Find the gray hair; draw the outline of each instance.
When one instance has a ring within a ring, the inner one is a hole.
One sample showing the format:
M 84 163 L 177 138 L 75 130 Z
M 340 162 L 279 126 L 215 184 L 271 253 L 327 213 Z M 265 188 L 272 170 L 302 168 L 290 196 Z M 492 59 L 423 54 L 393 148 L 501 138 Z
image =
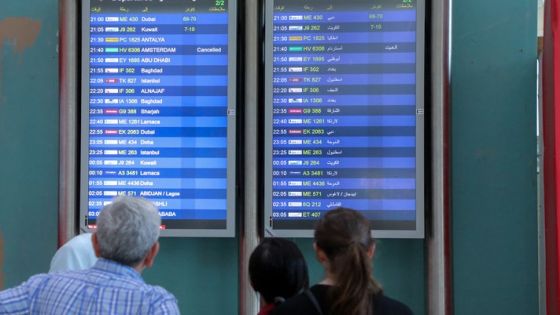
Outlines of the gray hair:
M 100 213 L 97 219 L 97 229 L 96 233 L 101 257 L 115 261 L 128 266 L 134 266 L 141 262 L 146 256 L 153 245 L 158 239 L 160 232 L 161 219 L 157 209 L 152 203 L 144 199 L 123 196 L 114 199 L 112 203 L 105 206 Z

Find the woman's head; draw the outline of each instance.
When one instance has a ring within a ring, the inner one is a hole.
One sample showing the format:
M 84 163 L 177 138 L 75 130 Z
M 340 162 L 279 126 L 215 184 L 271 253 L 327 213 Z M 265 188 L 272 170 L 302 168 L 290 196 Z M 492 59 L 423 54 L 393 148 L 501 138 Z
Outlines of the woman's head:
M 307 266 L 304 258 L 296 245 L 292 242 L 288 240 L 279 238 L 269 238 L 262 241 L 253 252 L 250 257 L 249 264 L 249 274 L 252 285 L 255 291 L 259 292 L 266 303 L 274 303 L 278 300 L 286 299 L 295 295 L 308 288 L 309 283 Z
M 331 290 L 331 314 L 343 314 L 347 315 L 368 314 L 370 310 L 371 295 L 380 292 L 380 286 L 372 279 L 372 266 L 371 261 L 375 247 L 375 242 L 371 237 L 371 230 L 369 221 L 358 212 L 347 208 L 338 208 L 328 212 L 321 218 L 316 227 L 314 236 L 317 255 L 326 267 L 328 276 L 332 278 L 334 284 Z
M 354 245 L 360 245 L 367 250 L 374 246 L 374 241 L 371 236 L 371 232 L 370 223 L 358 212 L 352 209 L 346 208 L 337 208 L 328 212 L 321 218 L 316 227 L 314 237 L 316 246 L 323 250 L 330 260 L 345 252 Z

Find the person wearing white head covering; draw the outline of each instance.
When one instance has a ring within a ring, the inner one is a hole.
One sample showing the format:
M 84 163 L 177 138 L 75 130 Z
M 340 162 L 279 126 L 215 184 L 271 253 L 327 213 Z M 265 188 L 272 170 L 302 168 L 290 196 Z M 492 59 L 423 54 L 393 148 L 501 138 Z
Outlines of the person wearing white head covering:
M 60 248 L 58 250 L 53 257 L 50 264 L 50 273 L 55 272 L 71 271 L 87 269 L 93 266 L 97 260 L 94 251 L 92 243 L 92 233 L 85 233 L 76 236 L 67 242 Z

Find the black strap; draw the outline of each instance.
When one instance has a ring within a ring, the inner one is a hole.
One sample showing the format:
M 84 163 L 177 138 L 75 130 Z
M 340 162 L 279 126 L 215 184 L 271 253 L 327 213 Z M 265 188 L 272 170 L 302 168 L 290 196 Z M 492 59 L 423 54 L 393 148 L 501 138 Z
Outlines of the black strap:
M 314 295 L 310 290 L 308 290 L 304 291 L 304 293 L 309 299 L 318 313 L 319 315 L 323 315 L 322 309 L 321 308 L 317 300 Z

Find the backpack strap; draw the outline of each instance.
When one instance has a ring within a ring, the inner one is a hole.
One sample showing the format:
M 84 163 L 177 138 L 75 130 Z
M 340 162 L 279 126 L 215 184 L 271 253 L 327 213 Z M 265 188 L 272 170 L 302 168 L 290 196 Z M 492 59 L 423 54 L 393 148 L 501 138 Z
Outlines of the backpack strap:
M 322 309 L 321 308 L 316 298 L 313 293 L 309 290 L 305 290 L 304 293 L 308 298 L 309 299 L 319 315 L 323 315 Z

